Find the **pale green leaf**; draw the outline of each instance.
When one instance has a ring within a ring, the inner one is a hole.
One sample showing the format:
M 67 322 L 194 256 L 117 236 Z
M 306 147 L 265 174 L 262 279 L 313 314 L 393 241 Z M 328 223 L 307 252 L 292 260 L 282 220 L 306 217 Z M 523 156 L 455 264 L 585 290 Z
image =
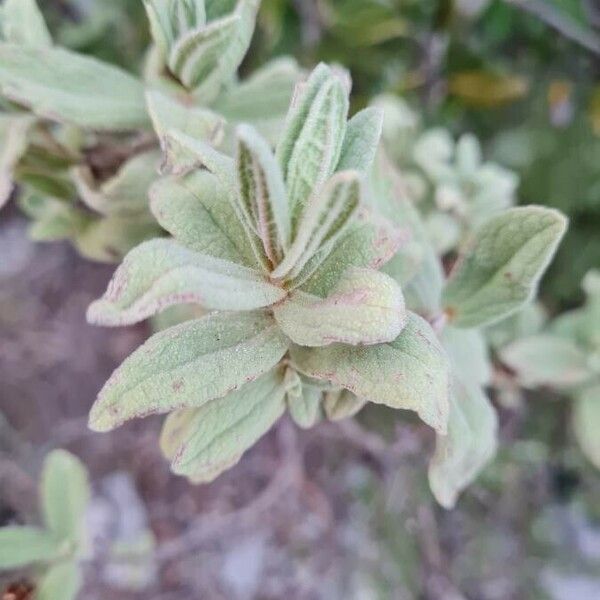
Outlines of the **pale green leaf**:
M 566 218 L 557 211 L 539 206 L 530 206 L 511 209 L 487 221 L 475 234 L 463 252 L 446 285 L 443 298 L 446 312 L 454 325 L 461 327 L 474 327 L 493 322 L 514 312 L 534 296 L 540 279 L 552 258 L 565 231 L 567 224 Z
M 322 392 L 318 389 L 307 386 L 302 386 L 299 394 L 287 394 L 286 399 L 287 407 L 290 415 L 295 423 L 300 427 L 304 429 L 308 429 L 312 427 L 321 419 L 322 413 L 322 409 L 321 402 Z
M 83 585 L 83 575 L 78 565 L 73 562 L 65 562 L 53 566 L 47 571 L 40 581 L 36 594 L 36 600 L 75 600 L 77 597 Z
M 287 351 L 287 342 L 272 318 L 261 312 L 216 313 L 197 320 L 189 321 L 156 334 L 124 361 L 104 386 L 91 412 L 90 425 L 94 430 L 103 431 L 114 429 L 129 419 L 156 413 L 164 413 L 182 408 L 198 407 L 211 400 L 219 398 L 261 375 L 275 366 Z
M 27 149 L 29 133 L 35 122 L 35 118 L 29 115 L 11 114 L 0 113 L 0 208 L 8 201 L 13 189 L 13 181 L 14 169 Z
M 441 333 L 441 340 L 444 347 L 452 364 L 453 371 L 461 381 L 469 384 L 490 385 L 492 377 L 492 368 L 486 342 L 481 332 L 475 329 L 469 330 L 455 328 L 447 325 Z
M 63 450 L 54 450 L 45 460 L 41 484 L 41 496 L 45 523 L 48 529 L 59 539 L 67 539 L 75 543 L 81 543 L 83 539 L 85 526 L 84 519 L 90 496 L 90 491 L 87 472 L 84 466 L 77 457 Z
M 592 377 L 593 373 L 588 366 L 586 352 L 579 348 L 574 341 L 551 334 L 543 333 L 536 335 L 516 340 L 499 351 L 503 362 L 515 372 L 521 384 L 528 387 L 547 385 L 561 388 L 575 386 L 586 382 Z
M 58 48 L 48 48 L 40 49 L 10 44 L 0 44 L 0 92 L 9 99 L 27 106 L 39 116 L 53 120 L 70 122 L 83 127 L 104 130 L 123 130 L 147 127 L 149 123 L 145 105 L 143 85 L 137 79 L 116 67 L 101 62 L 95 59 Z
M 573 414 L 573 425 L 575 434 L 578 442 L 583 452 L 590 461 L 596 468 L 600 469 L 600 385 L 595 385 L 579 393 L 574 405 Z
M 336 170 L 346 170 L 350 169 L 368 173 L 374 161 L 382 130 L 383 122 L 383 110 L 377 107 L 369 107 L 359 112 L 348 122 L 345 136 L 342 146 L 341 155 Z
M 446 432 L 449 409 L 449 367 L 447 358 L 432 329 L 426 321 L 413 313 L 409 313 L 407 325 L 393 342 L 371 346 L 358 347 L 338 344 L 323 348 L 305 348 L 294 345 L 291 349 L 292 362 L 298 370 L 311 377 L 327 380 L 354 393 L 359 397 L 375 403 L 384 404 L 393 408 L 413 410 L 428 424 L 442 434 Z
M 46 531 L 32 527 L 18 526 L 0 527 L 0 571 L 17 568 L 33 563 L 55 560 L 61 554 L 61 545 L 55 538 Z
M 90 323 L 111 326 L 119 326 L 138 322 L 174 304 L 197 303 L 208 309 L 231 310 L 250 310 L 271 305 L 283 299 L 287 293 L 282 289 L 270 283 L 253 269 L 221 259 L 191 251 L 173 240 L 165 239 L 155 239 L 143 243 L 132 250 L 125 258 L 115 273 L 103 297 L 89 307 L 87 317 Z
M 458 496 L 479 474 L 496 452 L 498 422 L 495 410 L 481 387 L 477 385 L 465 385 L 454 379 L 451 398 L 447 435 L 437 435 L 435 453 L 429 466 L 429 480 L 432 491 L 438 502 L 446 508 L 452 508 L 455 504 Z
M 1 33 L 0 38 L 4 38 L 8 42 L 34 47 L 47 47 L 52 45 L 52 39 L 47 27 L 43 16 L 35 0 L 5 0 L 0 10 L 2 14 L 0 23 Z
M 328 419 L 332 421 L 338 421 L 355 416 L 366 404 L 366 400 L 359 398 L 348 390 L 334 390 L 326 393 L 323 403 L 323 408 Z
M 211 401 L 199 408 L 175 414 L 167 419 L 163 433 L 163 448 L 173 451 L 172 460 L 172 469 L 176 474 L 185 475 L 196 483 L 209 482 L 239 461 L 244 452 L 258 441 L 282 415 L 285 409 L 285 388 L 280 370 L 275 370 L 223 397 Z
M 373 270 L 361 268 L 352 268 L 345 272 L 330 295 L 324 299 L 299 290 L 292 292 L 288 298 L 274 307 L 274 315 L 283 332 L 295 343 L 304 346 L 325 346 L 333 343 L 358 344 L 378 344 L 396 339 L 406 324 L 407 316 L 401 289 L 389 276 Z

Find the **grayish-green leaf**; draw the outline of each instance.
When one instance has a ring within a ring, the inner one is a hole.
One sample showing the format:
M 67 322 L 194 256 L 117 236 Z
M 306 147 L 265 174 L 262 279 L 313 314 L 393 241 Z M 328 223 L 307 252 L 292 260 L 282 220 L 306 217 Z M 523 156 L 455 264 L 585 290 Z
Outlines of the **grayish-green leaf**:
M 359 398 L 351 392 L 343 389 L 344 390 L 336 390 L 327 392 L 324 398 L 323 405 L 325 413 L 328 419 L 332 421 L 338 421 L 355 416 L 366 404 L 366 400 Z
M 282 415 L 285 409 L 285 388 L 280 370 L 275 370 L 223 397 L 212 401 L 199 408 L 187 411 L 182 415 L 178 413 L 168 419 L 163 430 L 163 448 L 176 449 L 173 458 L 172 468 L 175 473 L 186 476 L 196 483 L 211 481 L 224 471 L 237 463 L 244 452 L 258 441 Z
M 376 107 L 369 107 L 359 112 L 349 120 L 344 140 L 342 146 L 341 155 L 336 170 L 357 170 L 364 173 L 368 173 L 374 161 L 382 130 L 383 122 L 383 110 Z
M 0 208 L 8 201 L 13 189 L 13 172 L 15 167 L 25 152 L 27 147 L 29 131 L 35 122 L 35 118 L 29 115 L 25 115 L 8 113 L 0 113 Z
M 208 309 L 231 310 L 250 310 L 271 305 L 287 296 L 285 290 L 270 283 L 254 270 L 225 260 L 191 251 L 173 240 L 155 239 L 144 243 L 132 250 L 125 258 L 115 273 L 103 297 L 89 307 L 87 317 L 90 323 L 111 326 L 117 326 L 139 322 L 173 304 L 197 303 Z
M 449 410 L 449 367 L 447 358 L 433 331 L 427 322 L 413 313 L 409 313 L 407 325 L 393 342 L 371 346 L 358 347 L 338 344 L 323 348 L 303 348 L 295 345 L 290 350 L 293 363 L 301 372 L 318 379 L 324 379 L 349 390 L 361 398 L 395 408 L 414 410 L 428 424 L 441 433 L 445 435 Z
M 61 544 L 49 533 L 43 530 L 32 527 L 18 526 L 0 527 L 0 571 L 17 568 L 36 562 L 51 561 L 57 558 L 61 552 Z
M 143 86 L 137 79 L 116 67 L 101 62 L 95 59 L 58 48 L 34 48 L 11 44 L 0 44 L 0 92 L 9 99 L 27 106 L 38 115 L 52 120 L 63 121 L 94 129 L 122 130 L 144 128 L 149 124 L 145 103 Z
M 596 385 L 586 389 L 578 394 L 575 402 L 573 416 L 573 425 L 576 437 L 582 450 L 586 456 L 596 468 L 600 469 L 600 385 Z
M 36 594 L 36 600 L 74 600 L 78 597 L 79 592 L 83 585 L 83 575 L 78 565 L 74 562 L 64 562 L 53 566 L 47 571 L 40 581 Z
M 5 0 L 0 8 L 1 14 L 0 26 L 1 32 L 0 38 L 12 43 L 35 47 L 47 47 L 52 45 L 52 39 L 47 27 L 43 16 L 35 0 Z
M 284 381 L 286 390 L 286 402 L 289 414 L 297 425 L 304 429 L 308 429 L 312 427 L 321 419 L 322 413 L 321 405 L 322 391 L 319 387 L 310 385 L 307 379 L 302 378 L 294 369 L 287 369 L 285 375 Z
M 470 384 L 487 385 L 491 384 L 492 370 L 489 354 L 484 337 L 478 330 L 466 330 L 447 326 L 442 330 L 441 339 L 444 347 L 452 363 L 453 371 L 461 381 Z
M 47 456 L 42 474 L 41 491 L 42 505 L 46 527 L 59 539 L 66 540 L 79 544 L 83 541 L 85 524 L 84 519 L 85 513 L 90 497 L 90 491 L 87 472 L 84 466 L 77 457 L 63 450 L 55 450 Z
M 514 312 L 533 297 L 540 279 L 553 256 L 565 231 L 567 223 L 566 218 L 559 211 L 537 206 L 529 206 L 510 209 L 487 221 L 476 233 L 463 252 L 447 283 L 443 297 L 446 312 L 454 325 L 461 327 L 476 327 L 495 321 Z
M 97 431 L 107 431 L 115 428 L 132 418 L 184 408 L 198 407 L 209 401 L 223 396 L 273 368 L 287 351 L 287 342 L 272 317 L 260 312 L 241 313 L 216 313 L 197 320 L 189 321 L 156 334 L 124 361 L 104 386 L 90 414 L 90 426 Z
M 361 268 L 353 268 L 346 271 L 330 295 L 325 299 L 299 291 L 292 292 L 288 298 L 274 307 L 274 315 L 282 330 L 294 343 L 304 346 L 325 346 L 333 343 L 358 344 L 375 344 L 392 341 L 397 338 L 406 323 L 407 317 L 401 288 L 388 276 L 373 270 Z

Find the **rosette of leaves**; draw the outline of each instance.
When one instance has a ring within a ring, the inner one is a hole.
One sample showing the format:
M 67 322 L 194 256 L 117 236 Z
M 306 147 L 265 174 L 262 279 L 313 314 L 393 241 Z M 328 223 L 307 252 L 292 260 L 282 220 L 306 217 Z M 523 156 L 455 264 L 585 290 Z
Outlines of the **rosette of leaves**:
M 410 192 L 419 203 L 419 209 L 424 216 L 426 226 L 437 251 L 443 254 L 456 249 L 465 238 L 487 219 L 514 205 L 519 176 L 496 163 L 483 161 L 480 143 L 473 134 L 464 134 L 456 142 L 447 130 L 438 128 L 421 131 L 419 119 L 404 101 L 389 95 L 377 98 L 376 103 L 385 109 L 384 141 L 389 154 L 406 173 L 406 180 Z
M 4 40 L 0 45 L 0 91 L 11 109 L 8 119 L 0 119 L 0 134 L 9 140 L 0 155 L 0 199 L 7 200 L 14 180 L 23 185 L 25 211 L 34 219 L 33 234 L 37 240 L 70 239 L 89 258 L 115 262 L 140 241 L 160 234 L 148 208 L 148 186 L 157 176 L 158 141 L 170 127 L 215 144 L 223 142 L 227 121 L 249 120 L 268 135 L 274 135 L 284 117 L 298 72 L 295 61 L 283 58 L 268 64 L 241 83 L 234 77 L 249 45 L 255 23 L 259 0 L 220 1 L 158 0 L 146 3 L 154 41 L 143 80 L 123 70 L 90 57 L 54 46 L 35 1 L 18 2 L 11 0 L 2 5 Z M 36 125 L 44 128 L 45 153 L 34 153 L 35 183 L 44 185 L 33 185 L 21 173 L 28 170 L 31 128 Z M 170 69 L 166 53 L 166 35 L 176 57 Z M 192 85 L 185 75 L 191 68 L 195 72 Z
M 454 267 L 446 278 L 425 226 L 412 202 L 405 180 L 386 157 L 381 155 L 372 178 L 370 199 L 378 211 L 394 223 L 409 227 L 413 238 L 382 269 L 403 285 L 407 307 L 432 323 L 450 360 L 451 368 L 450 408 L 447 433 L 438 433 L 435 454 L 429 468 L 430 486 L 437 500 L 445 507 L 452 507 L 461 491 L 473 481 L 495 452 L 497 441 L 497 416 L 485 390 L 491 383 L 491 367 L 482 328 L 506 318 L 525 308 L 535 295 L 539 281 L 554 254 L 566 228 L 566 218 L 557 211 L 537 206 L 508 209 L 487 220 L 468 238 Z
M 85 521 L 85 514 L 90 498 L 90 491 L 87 472 L 83 464 L 73 455 L 63 450 L 56 450 L 49 454 L 44 463 L 41 482 L 40 497 L 43 526 L 17 525 L 0 528 L 0 570 L 31 569 L 36 581 L 35 597 L 40 600 L 73 600 L 77 596 L 84 582 L 80 564 L 89 552 Z
M 366 400 L 413 411 L 436 430 L 445 434 L 448 409 L 448 379 L 446 358 L 428 322 L 407 310 L 399 283 L 377 269 L 395 253 L 402 238 L 397 229 L 366 210 L 362 177 L 372 163 L 381 128 L 381 113 L 368 108 L 347 121 L 349 84 L 346 74 L 321 64 L 298 88 L 276 151 L 248 125 L 237 129 L 235 159 L 222 154 L 205 143 L 173 130 L 165 134 L 164 145 L 172 174 L 153 186 L 151 207 L 157 219 L 174 237 L 146 242 L 130 252 L 116 272 L 105 295 L 89 307 L 88 321 L 105 325 L 133 324 L 173 304 L 196 302 L 214 312 L 157 333 L 120 366 L 101 391 L 89 417 L 91 428 L 108 432 L 131 418 L 168 412 L 160 444 L 174 471 L 196 482 L 209 481 L 236 462 L 286 411 L 304 428 L 313 424 L 324 414 L 335 420 L 355 413 Z
M 540 331 L 513 341 L 502 348 L 499 353 L 500 357 L 515 373 L 520 384 L 527 388 L 545 386 L 564 394 L 573 400 L 573 430 L 583 452 L 596 467 L 600 469 L 600 442 L 598 434 L 600 426 L 600 272 L 596 270 L 588 273 L 584 279 L 583 286 L 587 299 L 583 307 L 564 313 L 550 322 Z

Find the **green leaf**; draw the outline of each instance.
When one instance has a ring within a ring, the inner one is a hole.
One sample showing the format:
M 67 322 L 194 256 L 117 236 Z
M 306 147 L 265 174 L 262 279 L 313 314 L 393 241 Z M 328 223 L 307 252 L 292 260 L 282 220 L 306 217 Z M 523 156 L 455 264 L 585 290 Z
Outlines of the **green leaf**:
M 574 431 L 578 442 L 584 454 L 596 468 L 600 469 L 600 436 L 597 434 L 600 430 L 600 385 L 595 385 L 579 393 L 574 405 L 573 420 Z
M 148 123 L 142 84 L 132 76 L 116 67 L 101 62 L 95 59 L 57 48 L 34 48 L 10 44 L 0 44 L 0 92 L 9 99 L 27 106 L 39 116 L 53 120 L 64 121 L 88 128 L 104 130 L 125 130 L 146 127 Z
M 422 420 L 442 434 L 446 432 L 449 409 L 448 399 L 449 381 L 449 366 L 445 354 L 429 324 L 415 313 L 409 313 L 407 325 L 393 342 L 371 346 L 358 347 L 338 344 L 324 348 L 306 348 L 292 346 L 290 350 L 293 364 L 300 371 L 311 377 L 327 380 L 354 393 L 359 397 L 375 403 L 384 404 L 393 408 L 415 410 Z
M 13 183 L 14 169 L 27 149 L 29 133 L 35 122 L 35 118 L 28 115 L 10 114 L 4 114 L 0 113 L 0 208 L 7 202 L 11 195 L 14 185 Z
M 324 245 L 331 243 L 341 234 L 357 213 L 362 194 L 360 175 L 354 171 L 346 171 L 334 174 L 321 191 L 309 199 L 302 213 L 296 234 L 290 247 L 283 260 L 272 272 L 271 277 L 276 279 L 288 276 L 292 278 L 298 275 L 307 263 Z
M 333 343 L 358 344 L 375 344 L 392 341 L 397 338 L 408 320 L 401 289 L 389 276 L 373 270 L 361 268 L 352 268 L 344 274 L 330 295 L 325 299 L 299 291 L 292 292 L 288 298 L 274 307 L 274 316 L 282 330 L 294 343 L 304 346 L 325 346 Z
M 262 243 L 265 255 L 272 265 L 278 264 L 289 246 L 291 225 L 285 186 L 279 167 L 268 145 L 251 126 L 244 125 L 237 128 L 238 141 L 236 161 L 237 165 L 238 197 L 240 204 L 240 213 L 244 214 L 245 218 Z
M 338 163 L 346 130 L 346 122 L 348 111 L 348 87 L 341 76 L 322 63 L 315 69 L 306 83 L 299 85 L 288 117 L 287 124 L 278 146 L 277 154 L 287 187 L 289 201 L 295 221 L 310 196 L 331 177 Z
M 436 439 L 436 450 L 429 467 L 429 480 L 432 491 L 438 502 L 446 508 L 452 508 L 455 504 L 459 493 L 471 483 L 495 454 L 497 445 L 497 433 L 498 425 L 496 413 L 489 400 L 481 387 L 477 385 L 464 385 L 456 378 L 453 383 L 453 390 L 450 397 L 451 401 L 447 435 L 438 435 Z
M 459 327 L 474 327 L 493 322 L 514 312 L 534 296 L 540 279 L 552 258 L 566 229 L 567 219 L 557 211 L 543 207 L 529 206 L 511 209 L 489 220 L 475 233 L 452 272 L 445 288 L 443 298 L 446 312 L 453 324 Z
M 303 429 L 308 429 L 312 427 L 320 420 L 322 415 L 321 404 L 322 391 L 319 387 L 311 385 L 308 380 L 304 379 L 293 369 L 287 369 L 285 373 L 284 380 L 286 391 L 286 402 L 289 413 L 296 424 Z
M 173 176 L 164 178 L 155 183 L 150 190 L 151 209 L 159 224 L 176 238 L 181 244 L 194 251 L 251 267 L 256 265 L 256 261 L 243 229 L 229 201 L 228 193 L 213 175 L 206 171 L 197 170 L 184 177 Z
M 283 289 L 273 285 L 252 269 L 221 259 L 191 251 L 172 240 L 166 239 L 155 239 L 143 243 L 132 250 L 125 258 L 115 273 L 103 297 L 89 307 L 87 315 L 89 323 L 110 326 L 118 326 L 139 322 L 174 304 L 197 303 L 208 309 L 231 310 L 250 310 L 271 305 L 283 299 L 287 295 Z
M 217 145 L 221 142 L 223 137 L 224 119 L 219 115 L 210 110 L 196 106 L 187 105 L 170 96 L 158 91 L 153 90 L 146 92 L 146 100 L 150 117 L 157 135 L 162 140 L 169 130 L 177 130 L 193 138 L 203 139 Z
M 90 426 L 97 431 L 107 431 L 115 428 L 132 418 L 184 408 L 198 407 L 209 401 L 223 396 L 273 368 L 287 351 L 287 342 L 272 318 L 261 311 L 244 313 L 217 313 L 170 328 L 153 336 L 124 361 L 104 386 L 90 414 Z
M 133 157 L 123 164 L 116 175 L 99 185 L 95 180 L 91 169 L 86 166 L 75 167 L 71 171 L 71 175 L 79 196 L 86 205 L 100 214 L 108 216 L 112 215 L 126 217 L 131 217 L 148 211 L 148 193 L 151 185 L 157 178 L 158 167 L 160 160 L 160 154 L 156 151 L 148 151 Z
M 500 356 L 503 362 L 511 368 L 516 373 L 520 383 L 527 387 L 534 387 L 544 385 L 566 388 L 584 383 L 592 377 L 593 373 L 588 365 L 586 352 L 579 348 L 574 341 L 554 335 L 544 333 L 516 340 L 504 348 L 500 350 Z
M 83 585 L 83 576 L 80 569 L 76 563 L 72 562 L 64 562 L 51 567 L 42 578 L 39 584 L 36 595 L 36 600 L 75 600 L 77 597 Z
M 458 376 L 461 381 L 471 384 L 476 384 L 484 386 L 490 384 L 492 379 L 492 367 L 486 342 L 481 332 L 475 329 L 469 330 L 455 328 L 447 325 L 443 330 L 441 336 L 442 343 L 452 363 L 453 372 Z
M 47 47 L 52 45 L 52 39 L 47 27 L 43 16 L 35 0 L 5 0 L 1 8 L 1 19 L 0 23 L 2 36 L 6 41 L 17 44 L 34 47 Z
M 57 558 L 61 552 L 60 543 L 46 531 L 32 527 L 16 526 L 0 528 L 0 571 L 22 567 L 35 562 L 51 561 Z
M 366 404 L 366 400 L 359 398 L 347 390 L 336 390 L 326 393 L 323 403 L 323 408 L 328 419 L 332 421 L 338 421 L 355 416 Z
M 60 540 L 66 539 L 80 544 L 83 540 L 85 526 L 84 519 L 90 496 L 90 490 L 87 472 L 84 466 L 77 457 L 63 450 L 55 450 L 46 457 L 42 474 L 41 490 L 42 504 L 46 527 Z
M 345 136 L 342 146 L 341 155 L 336 170 L 357 170 L 364 173 L 368 173 L 374 161 L 383 126 L 383 110 L 376 107 L 369 107 L 359 112 L 348 122 Z
M 244 452 L 258 441 L 282 415 L 285 409 L 285 388 L 280 370 L 275 370 L 223 397 L 212 401 L 199 408 L 174 414 L 167 419 L 162 436 L 162 445 L 172 459 L 172 470 L 177 474 L 186 476 L 196 483 L 209 482 L 239 461 Z

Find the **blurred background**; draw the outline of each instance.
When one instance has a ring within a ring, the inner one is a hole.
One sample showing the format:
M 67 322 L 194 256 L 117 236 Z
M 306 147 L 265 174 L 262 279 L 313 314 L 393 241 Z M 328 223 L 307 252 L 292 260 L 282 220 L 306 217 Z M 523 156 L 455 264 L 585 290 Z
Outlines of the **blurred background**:
M 65 447 L 81 457 L 90 471 L 94 492 L 91 517 L 96 528 L 120 544 L 86 578 L 85 600 L 108 598 L 166 600 L 228 599 L 573 600 L 600 598 L 600 476 L 581 454 L 568 427 L 569 401 L 548 391 L 523 394 L 509 391 L 494 399 L 501 418 L 501 446 L 498 456 L 450 512 L 434 504 L 425 475 L 434 442 L 432 431 L 412 419 L 370 404 L 356 421 L 321 425 L 303 433 L 284 420 L 232 469 L 209 486 L 194 487 L 170 474 L 157 446 L 160 419 L 132 423 L 106 436 L 87 431 L 85 417 L 100 387 L 118 363 L 149 335 L 145 325 L 111 331 L 86 325 L 85 307 L 103 292 L 114 268 L 84 261 L 66 243 L 35 244 L 27 239 L 25 220 L 14 206 L 8 207 L 0 223 L 0 525 L 36 515 L 38 475 L 43 456 L 52 448 Z M 383 93 L 402 97 L 427 127 L 442 125 L 456 135 L 472 131 L 481 141 L 485 157 L 519 173 L 518 201 L 558 207 L 568 215 L 572 225 L 544 282 L 540 299 L 551 315 L 576 307 L 582 302 L 581 279 L 590 268 L 600 266 L 600 3 L 590 0 L 264 0 L 254 41 L 243 69 L 249 72 L 273 55 L 292 54 L 307 68 L 320 60 L 343 63 L 352 73 L 354 110 Z M 138 71 L 149 36 L 142 4 L 135 0 L 43 0 L 40 4 L 58 43 Z

